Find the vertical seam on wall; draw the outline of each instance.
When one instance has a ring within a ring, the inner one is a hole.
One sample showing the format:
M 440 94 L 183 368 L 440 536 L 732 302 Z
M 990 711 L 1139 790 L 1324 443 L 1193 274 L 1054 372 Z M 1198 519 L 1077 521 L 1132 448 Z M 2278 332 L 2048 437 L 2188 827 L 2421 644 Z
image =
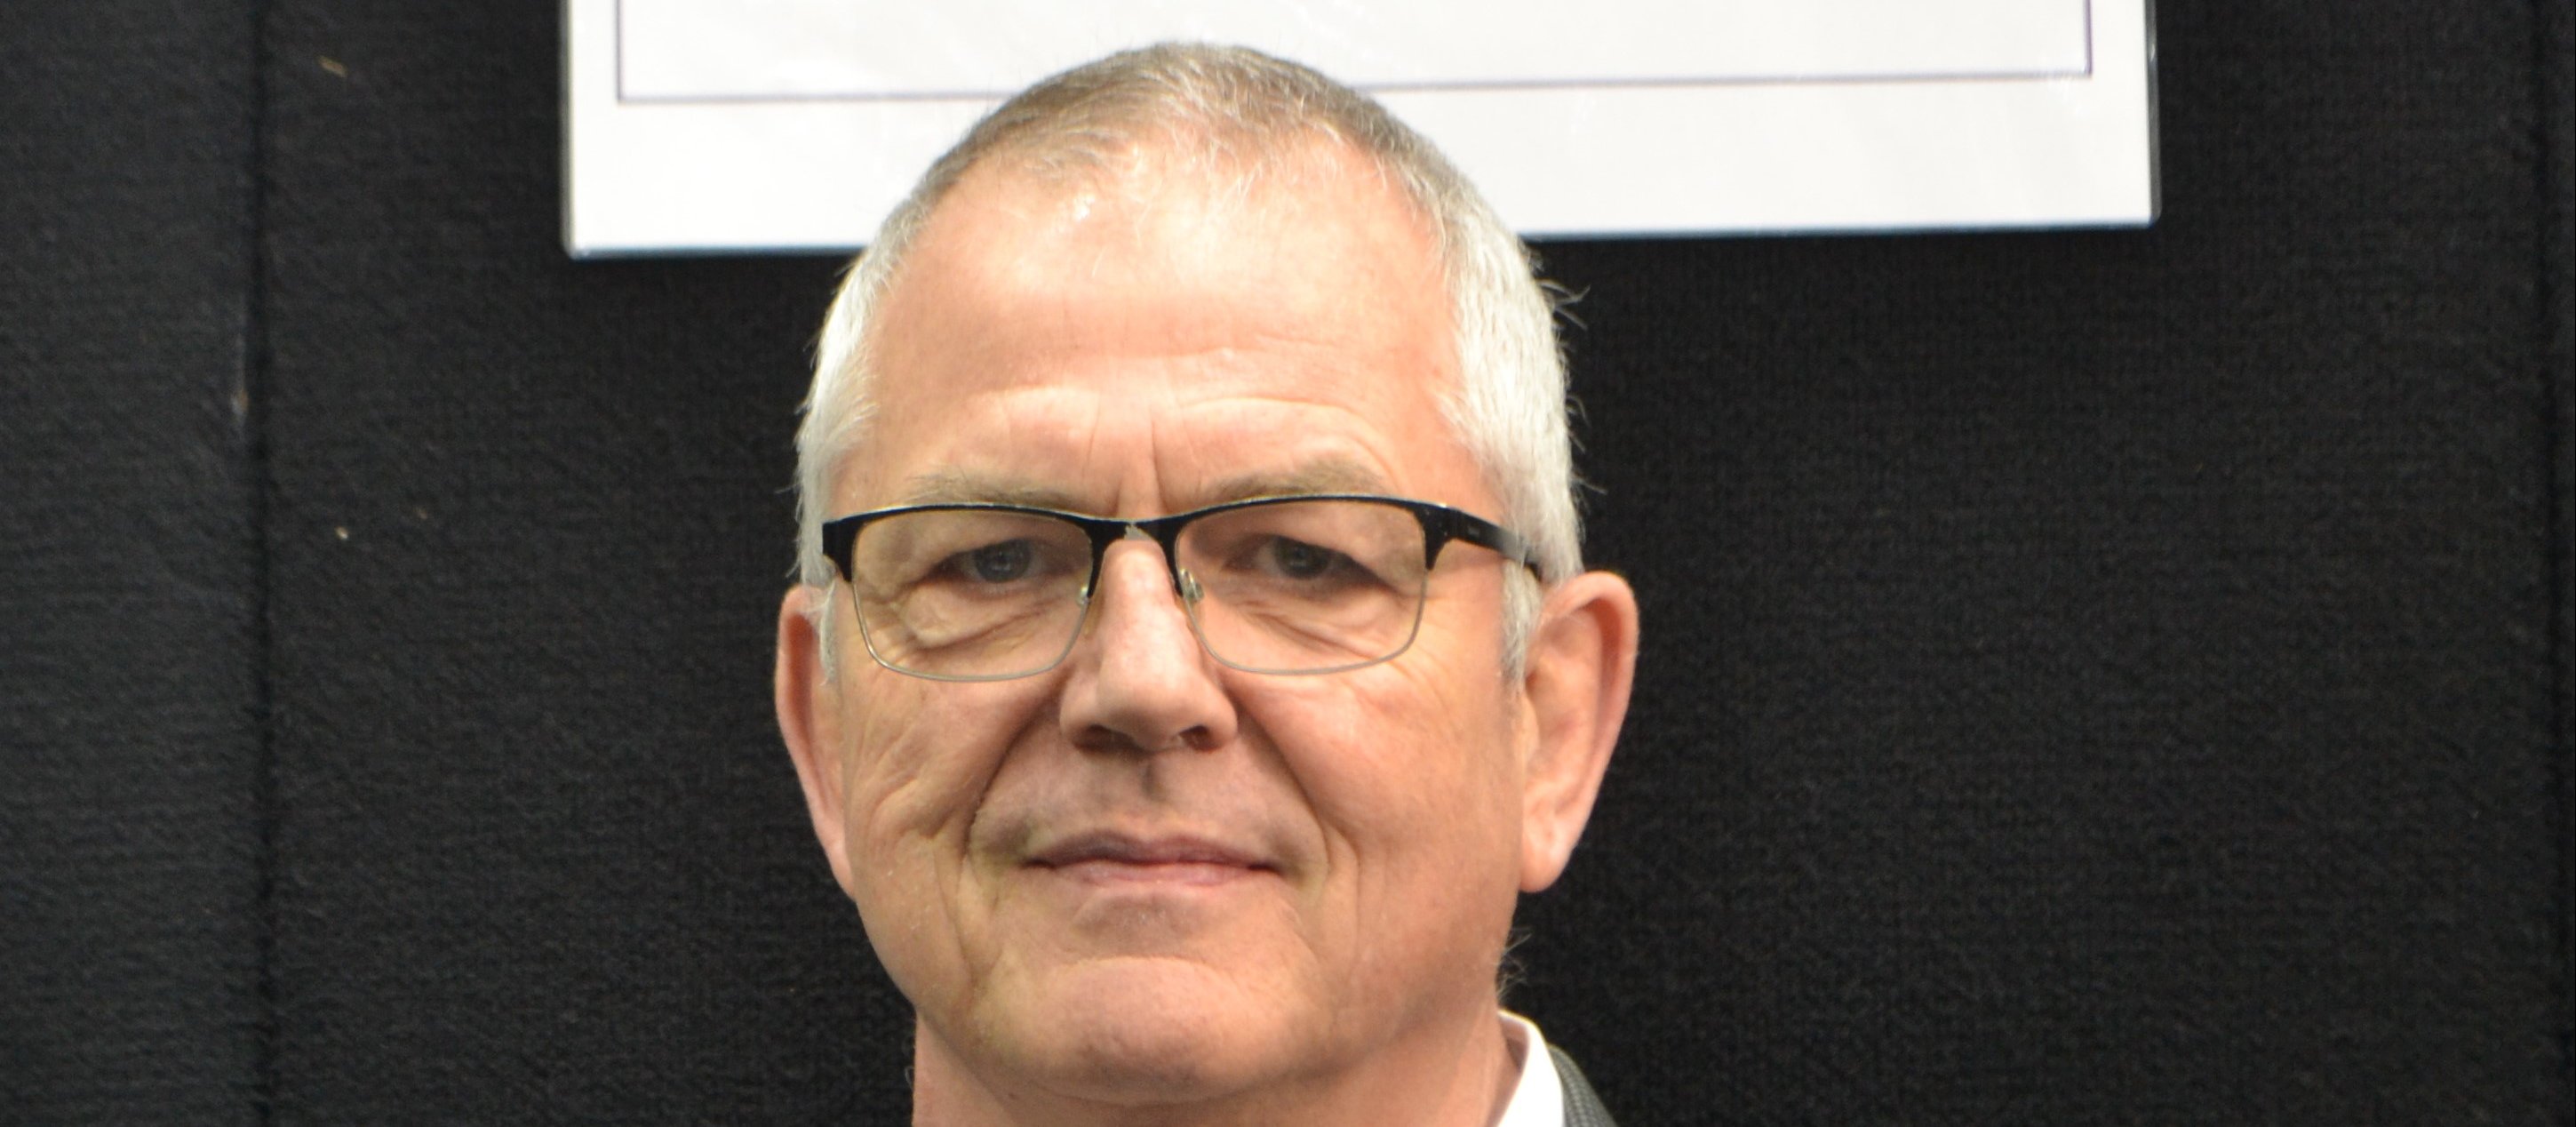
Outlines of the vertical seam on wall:
M 247 255 L 242 354 L 254 582 L 252 614 L 255 721 L 258 733 L 252 785 L 257 857 L 257 1041 L 252 1097 L 257 1120 L 265 1125 L 275 1120 L 278 1081 L 279 1031 L 276 982 L 278 789 L 274 696 L 275 656 L 273 623 L 274 573 L 270 523 L 273 486 L 268 412 L 270 356 L 266 299 L 269 277 L 266 240 L 269 107 L 266 29 L 268 6 L 263 0 L 248 3 L 250 84 L 246 198 L 243 231 Z
M 2573 116 L 2564 87 L 2574 63 L 2568 59 L 2572 0 L 2537 0 L 2533 6 L 2532 80 L 2535 115 L 2535 351 L 2543 383 L 2547 454 L 2545 528 L 2549 590 L 2547 631 L 2551 684 L 2549 768 L 2553 860 L 2552 955 L 2556 960 L 2551 1007 L 2556 1016 L 2558 1115 L 2576 1108 L 2576 956 L 2570 953 L 2576 938 L 2576 589 L 2576 500 L 2576 357 L 2571 357 L 2571 338 L 2576 338 L 2576 280 L 2564 201 L 2576 185 L 2570 183 L 2569 120 Z

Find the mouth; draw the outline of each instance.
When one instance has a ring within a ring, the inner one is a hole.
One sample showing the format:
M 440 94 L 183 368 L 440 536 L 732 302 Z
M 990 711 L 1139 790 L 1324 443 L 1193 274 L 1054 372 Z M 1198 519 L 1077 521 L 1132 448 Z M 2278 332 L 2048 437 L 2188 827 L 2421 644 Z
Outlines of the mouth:
M 1141 837 L 1112 832 L 1076 834 L 1031 855 L 1028 866 L 1080 881 L 1105 884 L 1154 883 L 1201 885 L 1224 883 L 1266 873 L 1277 874 L 1278 867 L 1257 853 L 1210 839 L 1185 835 Z

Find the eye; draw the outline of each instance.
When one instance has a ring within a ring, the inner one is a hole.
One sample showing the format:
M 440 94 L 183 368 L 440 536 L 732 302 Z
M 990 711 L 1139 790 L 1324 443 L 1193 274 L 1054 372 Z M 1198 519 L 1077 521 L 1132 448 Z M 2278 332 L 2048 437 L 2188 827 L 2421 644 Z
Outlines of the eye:
M 1282 577 L 1298 580 L 1312 580 L 1325 576 L 1347 561 L 1340 553 L 1300 541 L 1282 537 L 1271 540 L 1266 552 L 1269 569 Z
M 1027 577 L 1035 558 L 1034 546 L 1027 540 L 1013 540 L 989 545 L 964 552 L 953 558 L 952 565 L 968 578 L 981 583 L 998 584 L 1011 582 Z

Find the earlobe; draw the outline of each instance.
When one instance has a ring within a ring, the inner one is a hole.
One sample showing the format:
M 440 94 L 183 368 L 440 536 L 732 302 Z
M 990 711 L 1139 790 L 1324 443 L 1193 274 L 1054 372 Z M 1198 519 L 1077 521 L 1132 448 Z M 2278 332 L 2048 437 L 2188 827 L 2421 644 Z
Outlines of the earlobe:
M 1639 614 L 1633 591 L 1621 577 L 1597 570 L 1572 578 L 1549 592 L 1526 666 L 1524 692 L 1532 727 L 1525 771 L 1521 888 L 1534 893 L 1551 885 L 1562 872 L 1586 824 L 1623 721 L 1633 681 Z
M 789 590 L 780 607 L 774 677 L 774 701 L 779 725 L 805 795 L 813 828 L 838 883 L 848 892 L 854 889 L 844 847 L 839 760 L 843 743 L 840 691 L 823 675 L 822 640 L 810 613 L 819 595 L 818 588 L 799 584 Z

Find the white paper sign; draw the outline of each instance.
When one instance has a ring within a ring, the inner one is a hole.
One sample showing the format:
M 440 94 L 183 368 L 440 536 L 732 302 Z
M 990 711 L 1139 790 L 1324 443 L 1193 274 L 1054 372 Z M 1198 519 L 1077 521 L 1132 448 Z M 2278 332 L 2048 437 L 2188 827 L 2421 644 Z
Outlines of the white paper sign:
M 2155 217 L 2151 44 L 2145 0 L 1595 0 L 1581 9 L 1535 0 L 1230 0 L 1091 0 L 1080 5 L 1027 0 L 567 0 L 567 246 L 576 255 L 758 251 L 847 252 L 862 244 L 922 170 L 998 99 L 1046 75 L 1124 47 L 1172 39 L 1243 43 L 1306 63 L 1371 93 L 1441 146 L 1524 234 L 1544 236 L 2142 225 Z

